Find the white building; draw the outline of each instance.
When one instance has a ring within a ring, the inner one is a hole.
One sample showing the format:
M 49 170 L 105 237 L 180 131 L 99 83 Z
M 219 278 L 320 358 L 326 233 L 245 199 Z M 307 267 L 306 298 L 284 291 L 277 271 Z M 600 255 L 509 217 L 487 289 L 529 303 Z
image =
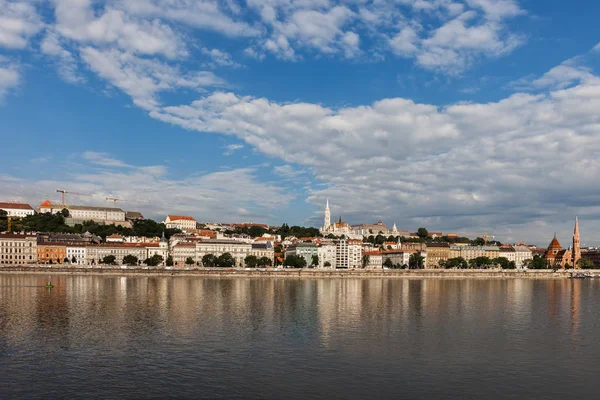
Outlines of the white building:
M 382 269 L 383 267 L 383 255 L 381 252 L 377 251 L 373 251 L 369 252 L 363 252 L 363 256 L 367 256 L 368 257 L 365 269 Z
M 525 261 L 532 259 L 532 251 L 528 247 L 524 246 L 504 246 L 500 248 L 500 257 L 505 257 L 510 261 L 514 261 L 516 268 L 522 268 Z
M 330 241 L 322 241 L 320 245 L 317 248 L 317 253 L 319 260 L 319 268 L 335 268 L 336 264 L 336 246 L 334 242 Z M 328 266 L 324 265 L 328 262 Z
M 109 223 L 124 222 L 125 220 L 125 211 L 119 208 L 111 207 L 80 206 L 72 205 L 53 204 L 48 199 L 38 207 L 39 213 L 49 213 L 56 214 L 66 208 L 69 212 L 69 218 L 80 221 L 87 221 L 91 220 L 97 222 Z
M 33 215 L 35 212 L 33 208 L 30 205 L 22 203 L 0 202 L 0 210 L 6 211 L 8 216 L 13 217 L 21 217 L 19 218 L 25 217 L 29 215 Z
M 185 262 L 188 258 L 192 258 L 194 260 L 194 264 L 201 262 L 201 258 L 202 257 L 198 258 L 196 248 L 196 243 L 192 242 L 180 242 L 171 248 L 171 255 L 173 259 L 174 266 L 179 267 L 185 266 Z
M 187 216 L 171 215 L 167 215 L 166 219 L 163 222 L 168 229 L 179 229 L 183 231 L 189 231 L 197 229 L 197 222 L 193 217 Z
M 74 244 L 69 243 L 65 245 L 66 249 L 66 257 L 69 261 L 71 263 L 75 265 L 85 265 L 87 261 L 87 248 L 86 244 L 82 243 Z
M 16 234 L 0 234 L 0 265 L 18 265 L 35 264 L 37 261 L 37 239 L 36 235 Z
M 196 254 L 197 260 L 201 262 L 204 255 L 211 254 L 217 257 L 227 253 L 231 254 L 235 261 L 235 266 L 241 267 L 245 265 L 245 257 L 252 254 L 252 244 L 230 240 L 224 240 L 213 239 L 209 240 L 202 240 L 196 244 Z
M 100 264 L 104 258 L 111 255 L 115 257 L 115 263 L 118 265 L 123 264 L 123 258 L 128 255 L 132 255 L 137 257 L 138 261 L 143 261 L 147 258 L 148 251 L 146 246 L 151 246 L 151 244 L 131 243 L 104 243 L 99 245 L 88 245 L 86 251 L 86 263 L 89 265 L 96 265 Z
M 292 245 L 286 249 L 285 253 L 286 257 L 291 255 L 295 255 L 303 258 L 306 262 L 306 267 L 311 266 L 313 256 L 318 256 L 318 247 L 313 243 L 309 243 L 299 242 L 293 245 Z M 320 259 L 319 262 L 320 265 Z
M 324 216 L 324 222 L 323 227 L 320 228 L 320 233 L 324 236 L 333 235 L 339 237 L 343 235 L 347 238 L 356 239 L 363 237 L 352 232 L 352 227 L 347 223 L 342 221 L 341 216 L 338 222 L 331 223 L 331 214 L 328 199 L 326 205 Z
M 338 240 L 336 243 L 336 249 L 335 268 L 344 268 L 349 269 L 362 268 L 362 241 L 353 239 L 347 240 Z

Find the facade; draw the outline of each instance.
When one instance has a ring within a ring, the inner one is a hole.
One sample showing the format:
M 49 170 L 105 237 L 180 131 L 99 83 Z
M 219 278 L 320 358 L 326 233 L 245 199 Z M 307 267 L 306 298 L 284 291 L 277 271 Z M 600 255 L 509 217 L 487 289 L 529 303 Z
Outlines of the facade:
M 427 245 L 427 260 L 426 269 L 435 269 L 440 268 L 440 261 L 447 261 L 450 257 L 450 244 L 446 243 L 432 243 Z
M 388 258 L 394 265 L 405 266 L 403 265 L 409 266 L 410 260 L 411 255 L 415 254 L 419 254 L 423 259 L 423 268 L 426 268 L 428 264 L 428 254 L 426 251 L 418 250 L 390 250 L 382 252 L 383 260 L 384 264 Z
M 245 257 L 252 253 L 252 244 L 230 240 L 224 240 L 213 239 L 209 240 L 205 240 L 197 242 L 196 247 L 196 254 L 197 260 L 201 262 L 203 256 L 207 254 L 212 254 L 218 257 L 225 253 L 230 253 L 235 260 L 235 265 L 240 267 L 245 265 Z
M 513 247 L 515 251 L 515 260 L 514 260 L 517 268 L 522 268 L 526 260 L 529 260 L 533 258 L 532 251 L 526 246 L 518 245 L 513 246 Z
M 67 256 L 66 251 L 66 244 L 62 243 L 52 242 L 39 242 L 37 246 L 37 258 L 39 263 L 50 264 L 64 263 Z
M 194 261 L 194 263 L 201 262 L 201 258 L 202 257 L 198 258 L 196 252 L 196 243 L 190 242 L 180 242 L 172 247 L 171 254 L 173 261 L 174 266 L 184 266 L 186 261 L 190 256 Z
M 128 255 L 132 255 L 137 257 L 138 261 L 144 261 L 147 257 L 148 252 L 146 246 L 150 246 L 150 244 L 134 243 L 105 243 L 98 245 L 91 245 L 87 247 L 86 258 L 86 263 L 89 265 L 96 265 L 101 263 L 104 258 L 111 255 L 115 257 L 115 264 L 119 265 L 123 264 L 123 258 Z
M 394 229 L 397 233 L 396 225 L 394 223 L 394 228 L 391 232 L 388 226 L 384 225 L 381 220 L 374 224 L 364 224 L 354 225 L 351 227 L 353 233 L 362 237 L 376 236 L 379 234 L 386 236 L 391 234 Z
M 77 223 L 77 221 L 87 221 L 91 220 L 96 222 L 109 223 L 125 222 L 125 213 L 122 209 L 113 207 L 78 206 L 72 205 L 53 204 L 48 199 L 38 207 L 39 213 L 47 213 L 56 214 L 66 208 L 69 212 L 69 217 L 73 223 Z
M 382 269 L 383 267 L 383 255 L 381 252 L 375 251 L 372 251 L 368 252 L 364 252 L 363 255 L 368 257 L 365 269 Z
M 317 253 L 319 260 L 319 268 L 336 268 L 336 244 L 332 241 L 322 241 L 317 248 Z M 327 262 L 329 265 L 326 266 Z
M 28 204 L 20 203 L 4 202 L 0 202 L 0 210 L 6 211 L 9 217 L 15 217 L 22 218 L 35 213 L 34 209 Z
M 73 244 L 69 243 L 65 245 L 66 249 L 66 257 L 69 261 L 69 263 L 76 265 L 85 265 L 86 263 L 87 246 L 84 244 Z
M 362 268 L 362 240 L 349 239 L 347 240 L 338 240 L 336 243 L 335 264 L 335 268 L 351 269 Z
M 312 264 L 312 256 L 318 256 L 318 249 L 315 243 L 308 243 L 300 242 L 291 246 L 286 249 L 286 257 L 290 255 L 296 255 L 301 257 L 305 259 L 307 267 Z
M 5 233 L 7 234 L 0 234 L 0 265 L 8 266 L 15 265 L 20 265 L 35 264 L 37 261 L 37 238 L 35 235 L 17 234 Z
M 193 217 L 187 216 L 171 215 L 167 215 L 166 219 L 163 222 L 168 229 L 179 229 L 185 232 L 196 230 L 197 226 L 197 222 Z
M 571 251 L 568 249 L 563 249 L 560 243 L 554 234 L 554 237 L 550 243 L 544 256 L 546 260 L 547 260 L 551 267 L 558 267 L 565 268 L 567 264 L 570 264 L 572 257 Z
M 324 214 L 324 223 L 322 228 L 320 228 L 320 233 L 324 236 L 330 235 L 339 236 L 343 235 L 348 238 L 362 238 L 362 235 L 358 235 L 353 232 L 351 226 L 347 223 L 342 221 L 341 216 L 338 222 L 331 223 L 331 214 L 328 199 L 327 202 Z
M 454 258 L 461 257 L 468 261 L 480 257 L 487 257 L 493 259 L 499 257 L 500 253 L 500 248 L 497 246 L 473 246 L 451 245 L 449 251 L 449 258 Z
M 254 255 L 258 258 L 266 257 L 271 261 L 271 265 L 273 265 L 274 259 L 274 250 L 273 243 L 269 241 L 261 243 L 252 243 L 251 248 L 250 255 Z
M 580 235 L 579 233 L 578 218 L 576 217 L 575 225 L 574 230 L 573 236 L 572 257 L 572 264 L 575 268 L 579 268 L 579 263 L 578 263 L 581 258 Z

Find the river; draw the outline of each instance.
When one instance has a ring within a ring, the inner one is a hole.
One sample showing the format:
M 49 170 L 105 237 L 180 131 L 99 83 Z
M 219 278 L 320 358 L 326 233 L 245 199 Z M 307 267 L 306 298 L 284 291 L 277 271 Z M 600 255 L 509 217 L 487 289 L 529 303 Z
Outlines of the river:
M 600 280 L 469 279 L 338 279 L 75 276 L 53 277 L 54 289 L 44 289 L 45 275 L 1 274 L 0 279 L 0 399 L 23 398 L 123 398 L 297 399 L 326 398 L 451 399 L 598 398 L 600 362 Z

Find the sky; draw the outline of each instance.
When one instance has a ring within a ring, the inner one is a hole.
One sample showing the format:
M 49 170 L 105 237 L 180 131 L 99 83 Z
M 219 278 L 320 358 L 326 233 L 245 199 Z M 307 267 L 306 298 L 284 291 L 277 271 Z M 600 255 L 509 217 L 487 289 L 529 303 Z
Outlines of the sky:
M 382 222 L 412 231 L 421 226 L 437 231 L 463 233 L 490 233 L 503 242 L 525 241 L 546 246 L 555 232 L 564 246 L 570 243 L 575 216 L 579 217 L 583 245 L 600 245 L 600 106 L 600 36 L 597 26 L 600 2 L 585 0 L 317 0 L 110 0 L 0 0 L 0 138 L 3 162 L 0 167 L 0 200 L 38 204 L 47 199 L 59 201 L 58 188 L 87 195 L 67 195 L 68 203 L 106 205 L 107 195 L 125 199 L 118 206 L 161 221 L 167 213 L 190 215 L 201 221 L 284 223 L 321 227 L 325 202 L 329 199 L 332 215 L 352 224 Z

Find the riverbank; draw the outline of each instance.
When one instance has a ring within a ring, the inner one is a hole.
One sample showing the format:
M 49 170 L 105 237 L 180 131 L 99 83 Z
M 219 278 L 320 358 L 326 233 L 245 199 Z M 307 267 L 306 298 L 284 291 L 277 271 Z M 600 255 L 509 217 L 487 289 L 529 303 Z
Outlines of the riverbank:
M 365 270 L 359 269 L 353 270 L 331 269 L 227 269 L 215 268 L 181 269 L 103 268 L 73 268 L 37 266 L 0 267 L 0 273 L 13 274 L 22 274 L 26 273 L 50 275 L 104 275 L 127 276 L 197 276 L 220 277 L 278 277 L 301 278 L 416 278 L 433 278 L 437 279 L 444 278 L 506 279 L 517 278 L 542 279 L 566 279 L 571 277 L 571 271 L 533 270 L 460 270 L 456 269 L 446 270 Z M 590 274 L 600 276 L 600 270 L 587 270 Z

